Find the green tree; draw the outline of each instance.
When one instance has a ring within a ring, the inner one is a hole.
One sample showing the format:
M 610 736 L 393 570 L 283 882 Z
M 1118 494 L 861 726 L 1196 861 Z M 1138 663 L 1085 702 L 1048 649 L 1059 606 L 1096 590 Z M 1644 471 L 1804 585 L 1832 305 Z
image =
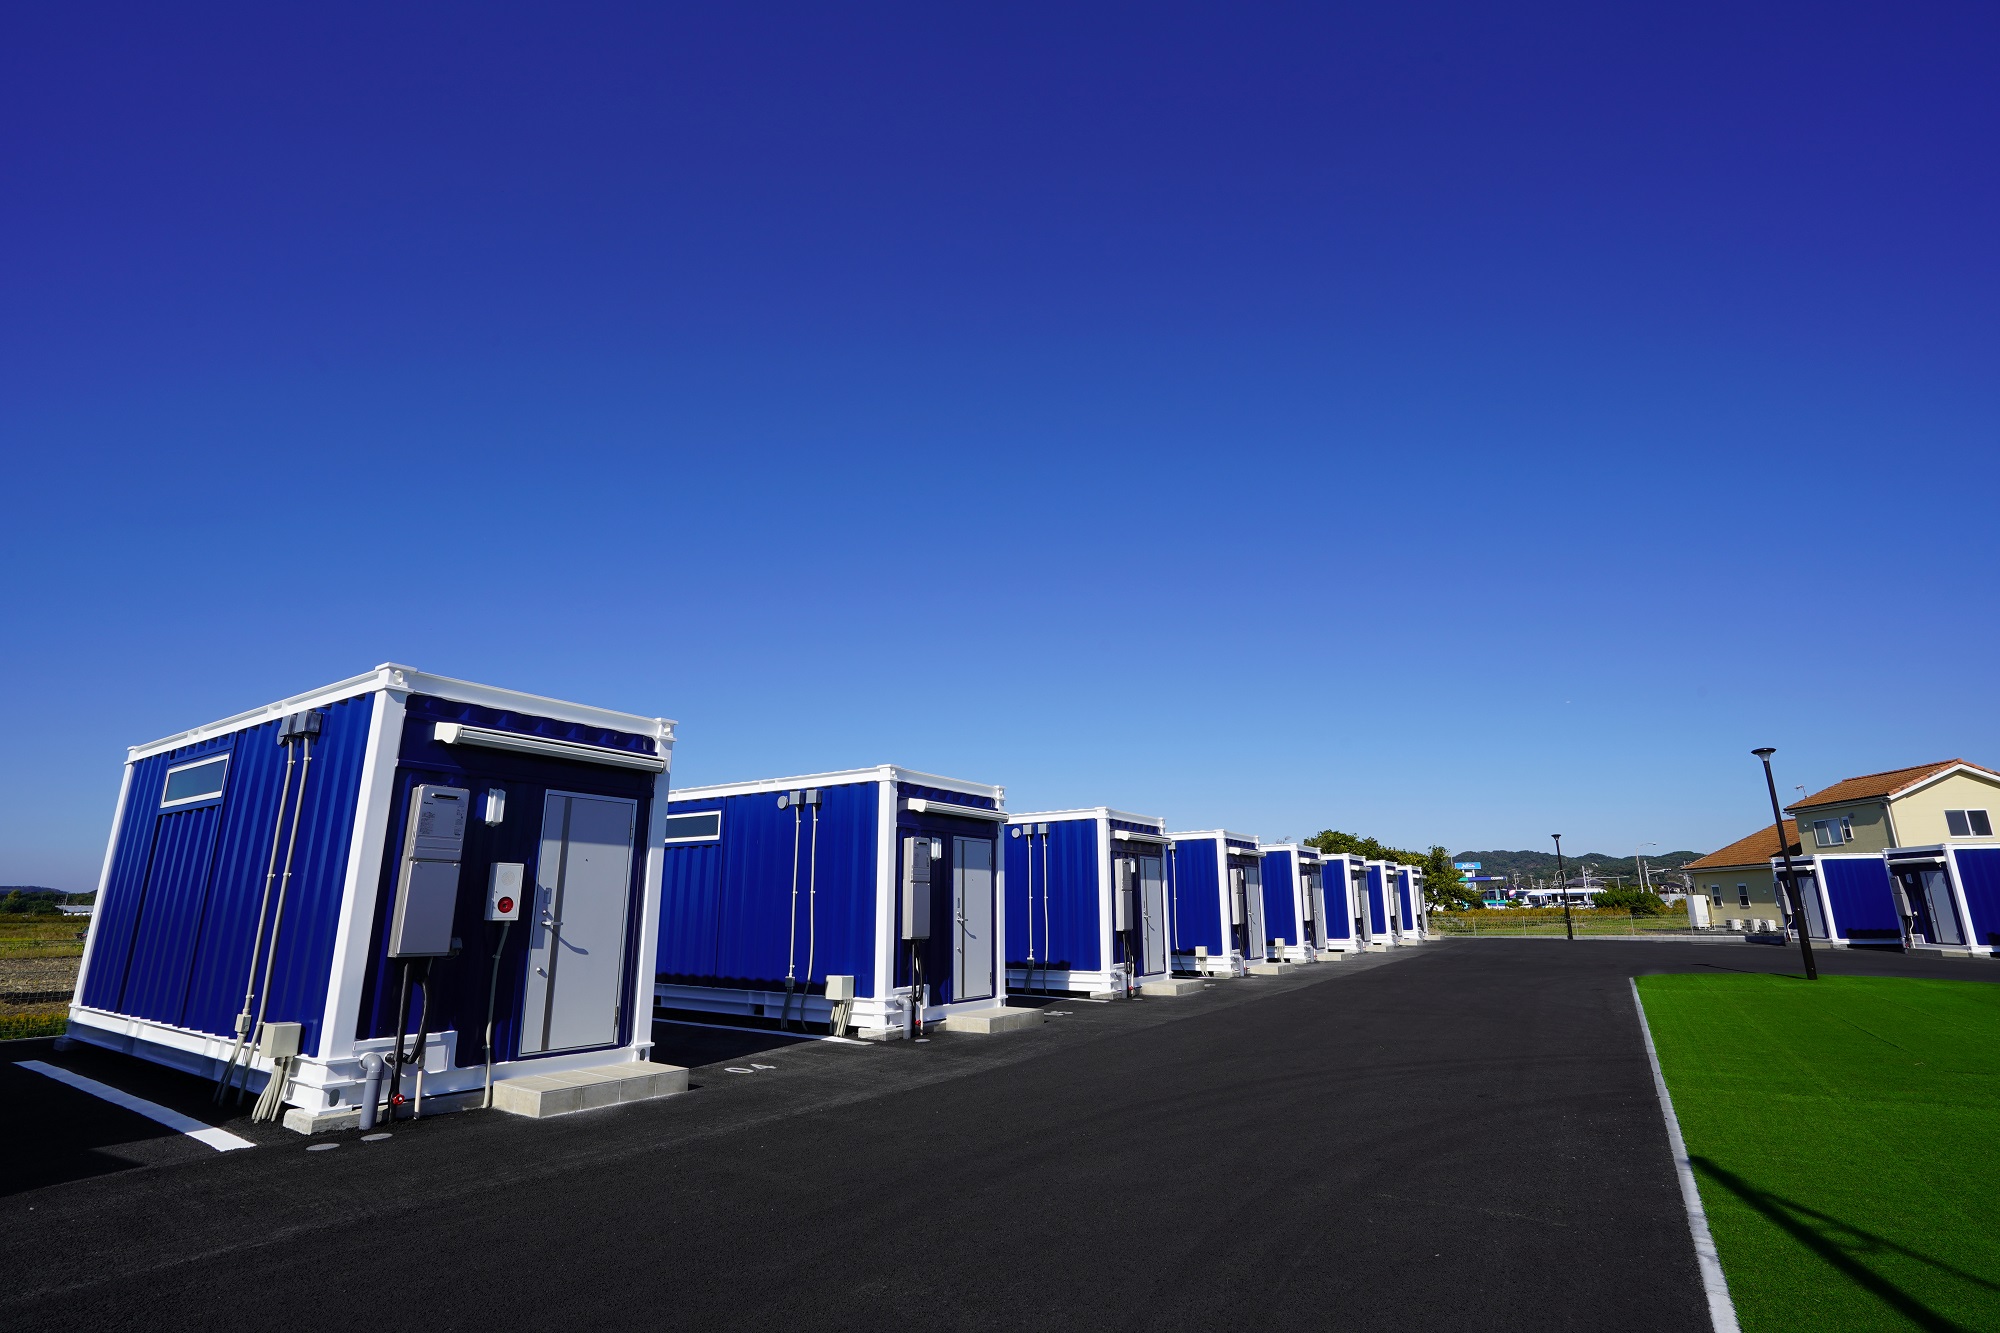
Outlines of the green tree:
M 1484 901 L 1456 867 L 1447 848 L 1441 845 L 1432 847 L 1423 860 L 1424 882 L 1427 900 L 1432 907 L 1448 910 L 1476 910 L 1484 907 Z

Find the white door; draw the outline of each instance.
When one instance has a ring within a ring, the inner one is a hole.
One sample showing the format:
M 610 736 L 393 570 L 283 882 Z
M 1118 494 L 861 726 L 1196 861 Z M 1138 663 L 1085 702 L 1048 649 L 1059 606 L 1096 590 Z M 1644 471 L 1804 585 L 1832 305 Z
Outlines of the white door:
M 520 1049 L 524 1055 L 615 1044 L 617 1035 L 637 805 L 631 800 L 550 791 L 546 796 L 532 917 Z
M 1140 908 L 1142 919 L 1142 971 L 1148 976 L 1166 971 L 1166 911 L 1165 885 L 1162 859 L 1155 856 L 1138 857 L 1139 866 Z
M 955 935 L 953 1001 L 990 998 L 995 994 L 994 917 L 994 853 L 991 839 L 955 838 L 953 853 Z

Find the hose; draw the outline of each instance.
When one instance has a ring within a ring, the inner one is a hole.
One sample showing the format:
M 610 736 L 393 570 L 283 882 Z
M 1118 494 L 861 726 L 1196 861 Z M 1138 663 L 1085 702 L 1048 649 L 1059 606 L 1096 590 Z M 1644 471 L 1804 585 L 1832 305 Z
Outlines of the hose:
M 257 974 L 257 962 L 262 950 L 263 934 L 273 885 L 277 875 L 278 849 L 285 822 L 286 806 L 290 796 L 290 780 L 297 753 L 287 744 L 287 755 L 267 865 L 267 876 L 257 915 L 257 925 L 252 952 L 246 971 L 246 988 L 242 1008 L 235 1022 L 236 1039 L 217 1084 L 212 1100 L 219 1103 L 234 1076 L 237 1061 L 245 1049 L 250 1031 Z
M 506 920 L 501 923 L 500 939 L 494 956 L 489 993 L 489 1001 L 484 1040 L 485 1056 L 487 1065 L 485 1083 L 484 1109 L 491 1109 L 494 1064 L 493 1042 L 497 994 L 497 980 L 512 920 Z
M 254 1028 L 260 1029 L 263 1025 L 270 994 L 270 985 L 276 957 L 289 882 L 291 877 L 299 825 L 302 821 L 304 803 L 312 758 L 312 739 L 310 733 L 301 739 L 304 748 L 294 814 L 272 920 L 269 949 L 266 955 L 264 974 Z M 246 1088 L 248 1071 L 246 1066 L 243 1082 Z M 239 1091 L 239 1104 L 243 1094 Z
M 273 1065 L 268 1081 L 253 1110 L 252 1122 L 263 1122 L 277 1119 L 284 1104 L 284 1092 L 289 1079 L 295 1057 L 279 1056 L 274 1058 Z

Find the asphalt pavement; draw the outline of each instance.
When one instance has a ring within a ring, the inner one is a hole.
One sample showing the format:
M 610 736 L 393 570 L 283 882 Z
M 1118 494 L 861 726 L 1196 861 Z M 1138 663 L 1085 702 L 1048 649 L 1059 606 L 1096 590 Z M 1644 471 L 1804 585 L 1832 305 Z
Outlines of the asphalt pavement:
M 1797 952 L 1739 944 L 1453 940 L 1212 986 L 1186 999 L 1052 1004 L 1044 1027 L 1024 1034 L 861 1046 L 661 1024 L 655 1058 L 695 1065 L 690 1095 L 539 1122 L 474 1112 L 397 1125 L 390 1139 L 298 1136 L 229 1119 L 256 1147 L 222 1154 L 23 1069 L 0 1067 L 6 1161 L 0 1172 L 0 1328 L 160 1330 L 264 1319 L 291 1329 L 346 1328 L 375 1319 L 409 1327 L 1167 1329 L 1246 1322 L 1391 1330 L 1707 1329 L 1705 1306 L 1627 979 L 1642 972 L 1797 969 Z M 43 1059 L 224 1123 L 196 1081 L 99 1053 L 12 1042 L 0 1060 Z M 2000 980 L 2000 966 L 1841 952 L 1823 957 L 1823 969 Z

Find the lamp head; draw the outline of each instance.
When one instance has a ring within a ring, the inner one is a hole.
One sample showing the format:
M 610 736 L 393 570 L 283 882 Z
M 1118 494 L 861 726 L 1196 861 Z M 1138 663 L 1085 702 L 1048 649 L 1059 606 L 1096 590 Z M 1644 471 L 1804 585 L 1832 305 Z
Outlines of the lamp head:
M 1759 747 L 1752 750 L 1753 755 L 1767 762 L 1771 755 L 1775 753 L 1775 747 Z

